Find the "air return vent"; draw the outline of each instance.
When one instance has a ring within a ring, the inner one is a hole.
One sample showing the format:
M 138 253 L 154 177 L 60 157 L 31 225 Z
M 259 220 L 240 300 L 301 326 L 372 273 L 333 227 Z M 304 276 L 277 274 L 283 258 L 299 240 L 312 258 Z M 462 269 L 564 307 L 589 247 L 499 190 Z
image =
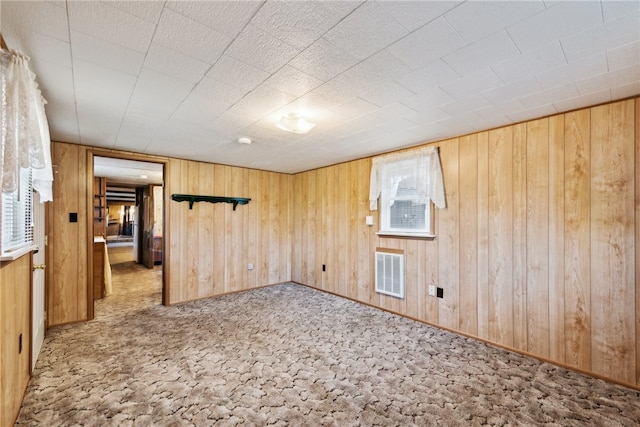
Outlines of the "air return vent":
M 404 253 L 393 252 L 378 248 L 375 253 L 376 261 L 375 285 L 377 293 L 388 295 L 400 298 L 404 298 L 405 290 L 404 257 Z

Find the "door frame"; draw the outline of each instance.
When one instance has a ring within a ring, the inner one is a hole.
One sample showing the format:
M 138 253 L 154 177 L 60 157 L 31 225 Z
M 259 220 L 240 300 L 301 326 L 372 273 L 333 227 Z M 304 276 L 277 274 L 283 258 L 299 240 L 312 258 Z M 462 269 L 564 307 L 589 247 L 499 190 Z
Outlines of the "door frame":
M 93 206 L 94 192 L 94 157 L 105 157 L 159 164 L 163 164 L 163 207 L 162 211 L 163 223 L 162 262 L 162 305 L 168 305 L 169 301 L 169 294 L 168 271 L 167 263 L 169 258 L 166 251 L 168 238 L 167 233 L 168 227 L 166 222 L 168 218 L 166 212 L 168 205 L 168 194 L 167 178 L 169 175 L 169 158 L 128 152 L 123 152 L 91 147 L 87 149 L 86 199 L 87 205 L 86 217 L 87 221 L 87 240 L 86 245 L 87 255 L 87 320 L 93 320 L 95 316 L 94 307 L 93 282 L 93 247 L 94 243 L 93 226 L 94 217 L 93 210 L 88 207 Z

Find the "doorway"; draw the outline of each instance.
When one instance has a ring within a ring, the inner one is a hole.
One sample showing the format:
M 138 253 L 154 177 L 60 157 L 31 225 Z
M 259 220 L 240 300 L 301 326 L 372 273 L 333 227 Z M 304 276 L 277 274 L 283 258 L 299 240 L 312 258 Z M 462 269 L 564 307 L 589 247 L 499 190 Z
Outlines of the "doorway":
M 92 166 L 93 224 L 93 270 L 90 302 L 92 308 L 97 301 L 107 298 L 114 293 L 113 284 L 123 282 L 114 279 L 113 274 L 132 268 L 146 267 L 149 271 L 149 275 L 157 280 L 159 269 L 164 277 L 163 251 L 164 213 L 164 164 L 150 161 L 111 157 L 97 153 L 91 155 L 89 160 Z M 94 310 L 89 310 L 92 318 Z

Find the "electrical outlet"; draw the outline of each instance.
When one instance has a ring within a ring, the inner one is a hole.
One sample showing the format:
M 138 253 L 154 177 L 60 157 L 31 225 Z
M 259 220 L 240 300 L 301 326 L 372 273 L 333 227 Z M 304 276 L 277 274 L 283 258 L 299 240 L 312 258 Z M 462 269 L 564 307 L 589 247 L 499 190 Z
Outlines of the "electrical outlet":
M 249 270 L 253 270 L 254 268 L 254 264 L 252 263 L 248 263 L 247 265 L 247 269 Z
M 434 285 L 429 285 L 429 296 L 431 296 L 435 297 L 436 295 L 436 286 Z

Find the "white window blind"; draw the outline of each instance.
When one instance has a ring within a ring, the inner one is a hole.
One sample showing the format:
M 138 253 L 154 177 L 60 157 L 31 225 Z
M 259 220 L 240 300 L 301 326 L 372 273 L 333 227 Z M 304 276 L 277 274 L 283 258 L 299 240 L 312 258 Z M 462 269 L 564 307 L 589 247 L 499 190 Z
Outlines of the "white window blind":
M 2 193 L 2 216 L 1 255 L 6 256 L 19 249 L 33 244 L 32 203 L 32 168 L 21 168 L 19 175 L 19 182 L 16 190 L 10 193 Z

